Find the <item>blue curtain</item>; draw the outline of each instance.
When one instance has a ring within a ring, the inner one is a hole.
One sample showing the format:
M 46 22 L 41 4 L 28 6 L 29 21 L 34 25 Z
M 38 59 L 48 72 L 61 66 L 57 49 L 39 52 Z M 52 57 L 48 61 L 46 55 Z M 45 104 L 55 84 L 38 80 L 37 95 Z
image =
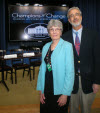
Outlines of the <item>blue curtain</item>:
M 99 32 L 100 35 L 100 1 L 97 1 L 96 12 L 97 18 L 96 22 L 97 20 L 97 26 L 96 24 L 97 29 Z
M 74 4 L 77 6 L 81 9 L 83 18 L 82 22 L 83 26 L 88 28 L 97 30 L 99 33 L 100 36 L 100 1 L 96 0 L 75 0 Z
M 6 45 L 5 34 L 5 0 L 0 0 L 0 49 L 6 49 Z

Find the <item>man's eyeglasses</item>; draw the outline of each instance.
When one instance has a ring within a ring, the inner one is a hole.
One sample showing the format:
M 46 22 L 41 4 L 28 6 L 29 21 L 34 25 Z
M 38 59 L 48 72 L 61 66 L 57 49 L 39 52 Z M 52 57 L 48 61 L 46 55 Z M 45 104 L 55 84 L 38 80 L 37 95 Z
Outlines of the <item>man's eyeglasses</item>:
M 58 32 L 62 29 L 59 28 L 53 29 L 52 28 L 48 30 L 51 32 L 55 32 L 54 31 Z
M 82 14 L 78 13 L 73 14 L 69 15 L 69 18 L 73 18 L 75 16 L 80 16 Z

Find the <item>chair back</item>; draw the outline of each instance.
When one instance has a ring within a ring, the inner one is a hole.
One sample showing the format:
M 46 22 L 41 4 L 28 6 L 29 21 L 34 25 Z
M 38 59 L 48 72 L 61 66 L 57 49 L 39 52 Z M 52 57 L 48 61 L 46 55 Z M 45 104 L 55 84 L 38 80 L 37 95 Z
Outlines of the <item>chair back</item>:
M 23 57 L 22 59 L 23 53 L 23 49 L 11 49 L 10 52 L 10 54 L 17 54 L 17 59 L 12 59 L 12 65 L 15 64 L 23 64 Z
M 40 53 L 40 48 L 34 47 L 30 47 L 29 51 L 34 51 L 35 55 L 36 54 Z
M 0 58 L 4 58 L 5 53 L 6 55 L 6 50 L 0 50 Z M 2 65 L 2 61 L 0 59 L 0 67 Z M 6 64 L 6 62 L 3 62 L 3 64 Z
M 4 56 L 6 54 L 6 50 L 0 50 L 0 56 Z
M 23 49 L 11 49 L 10 52 L 12 54 L 23 55 Z

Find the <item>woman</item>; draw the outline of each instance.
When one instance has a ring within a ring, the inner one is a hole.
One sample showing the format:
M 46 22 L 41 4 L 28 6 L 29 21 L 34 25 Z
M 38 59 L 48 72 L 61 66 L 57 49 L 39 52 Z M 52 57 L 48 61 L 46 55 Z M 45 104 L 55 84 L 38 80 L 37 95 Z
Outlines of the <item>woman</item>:
M 50 20 L 47 27 L 48 31 L 49 34 L 52 40 L 52 41 L 48 43 L 43 47 L 42 54 L 42 62 L 40 67 L 39 76 L 38 74 L 37 88 L 40 92 L 40 113 L 53 113 L 51 112 L 60 113 L 67 113 L 68 109 L 68 96 L 70 96 L 73 89 L 74 79 L 74 66 L 73 51 L 72 44 L 68 42 L 63 40 L 61 37 L 63 29 L 63 26 L 61 21 L 52 19 L 53 20 Z

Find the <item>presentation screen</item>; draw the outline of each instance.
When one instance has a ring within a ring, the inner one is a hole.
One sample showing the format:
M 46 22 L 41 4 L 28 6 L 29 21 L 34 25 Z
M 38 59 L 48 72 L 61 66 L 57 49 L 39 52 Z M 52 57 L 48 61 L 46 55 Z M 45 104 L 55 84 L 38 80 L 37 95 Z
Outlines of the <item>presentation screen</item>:
M 67 31 L 69 28 L 68 29 L 68 24 L 67 13 L 68 7 L 56 6 L 41 6 L 43 7 L 35 6 L 23 6 L 9 5 L 9 36 L 9 41 L 46 41 L 50 40 L 50 38 L 48 34 L 47 27 L 48 22 L 52 19 L 56 19 L 61 20 L 63 24 L 64 30 L 63 32 Z

